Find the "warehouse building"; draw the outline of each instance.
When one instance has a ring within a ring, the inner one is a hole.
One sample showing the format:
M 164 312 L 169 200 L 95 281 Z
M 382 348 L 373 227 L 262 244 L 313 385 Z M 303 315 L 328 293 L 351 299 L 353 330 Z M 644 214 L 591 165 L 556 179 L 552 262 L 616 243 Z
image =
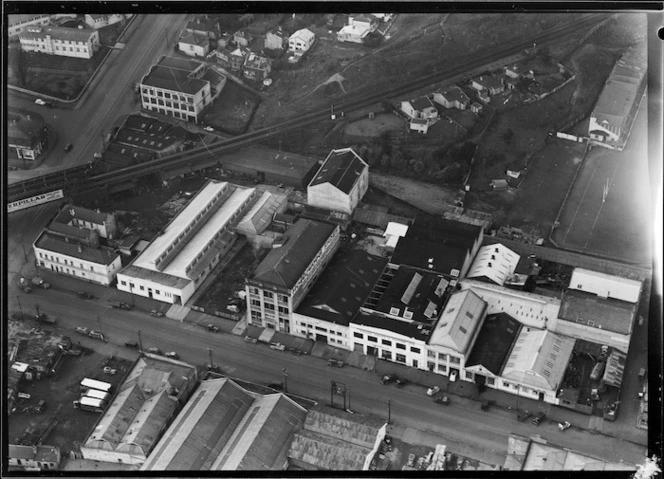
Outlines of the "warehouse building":
M 29 26 L 19 34 L 19 39 L 22 51 L 43 53 L 51 55 L 63 56 L 87 59 L 91 59 L 100 46 L 99 31 L 91 29 L 82 29 L 61 27 L 37 26 Z

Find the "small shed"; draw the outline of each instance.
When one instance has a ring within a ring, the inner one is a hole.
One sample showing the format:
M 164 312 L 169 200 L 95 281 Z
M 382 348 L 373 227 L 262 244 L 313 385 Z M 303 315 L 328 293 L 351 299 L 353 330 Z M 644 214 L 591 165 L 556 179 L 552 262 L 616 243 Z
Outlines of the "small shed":
M 480 103 L 475 102 L 470 105 L 470 109 L 473 113 L 478 114 L 482 111 L 483 107 Z
M 505 190 L 508 188 L 508 184 L 507 180 L 503 179 L 495 179 L 491 180 L 490 185 L 491 186 L 493 190 Z

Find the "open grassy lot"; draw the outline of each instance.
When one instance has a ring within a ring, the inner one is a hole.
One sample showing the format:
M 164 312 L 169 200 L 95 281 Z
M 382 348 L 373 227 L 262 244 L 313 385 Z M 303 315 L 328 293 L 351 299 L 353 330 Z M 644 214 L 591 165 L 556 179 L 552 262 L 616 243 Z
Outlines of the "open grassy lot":
M 244 133 L 247 129 L 259 104 L 260 100 L 255 94 L 229 79 L 223 89 L 219 96 L 210 107 L 206 110 L 203 121 L 207 124 L 212 126 L 222 131 L 232 134 L 239 134 Z

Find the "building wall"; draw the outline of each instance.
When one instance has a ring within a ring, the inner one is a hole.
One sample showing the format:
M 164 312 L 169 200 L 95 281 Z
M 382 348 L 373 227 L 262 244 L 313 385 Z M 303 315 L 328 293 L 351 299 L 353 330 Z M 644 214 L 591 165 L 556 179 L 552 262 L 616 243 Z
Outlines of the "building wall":
M 299 305 L 327 265 L 338 248 L 340 241 L 340 229 L 338 225 L 320 250 L 307 267 L 294 287 L 289 290 L 273 285 L 252 280 L 248 280 L 245 286 L 247 306 L 247 319 L 248 323 L 289 333 L 293 330 L 291 324 L 293 312 Z
M 179 40 L 178 45 L 179 50 L 184 54 L 194 57 L 205 57 L 209 52 L 209 44 L 199 45 L 189 43 L 180 41 Z
M 195 286 L 193 280 L 182 288 L 178 288 L 167 286 L 157 282 L 144 279 L 135 278 L 122 273 L 118 273 L 117 278 L 118 279 L 117 286 L 119 290 L 146 297 L 172 304 L 185 304 L 195 291 Z
M 389 330 L 381 329 L 374 327 L 351 322 L 349 326 L 349 341 L 351 344 L 349 349 L 360 352 L 367 355 L 374 355 L 382 359 L 389 361 L 423 370 L 426 370 L 426 344 L 422 341 L 407 337 Z
M 110 285 L 114 280 L 118 271 L 121 269 L 121 259 L 119 254 L 110 265 L 104 265 L 84 260 L 39 248 L 34 246 L 35 257 L 39 263 L 38 267 L 77 277 L 83 280 L 89 281 L 105 285 Z
M 556 333 L 596 343 L 606 344 L 611 347 L 616 348 L 626 353 L 628 352 L 631 334 L 626 335 L 593 327 L 583 324 L 560 319 L 557 319 L 554 324 L 554 328 L 550 330 Z
M 543 401 L 547 403 L 556 405 L 560 402 L 556 395 L 556 391 L 539 389 L 535 388 L 498 377 L 495 380 L 494 384 L 487 384 L 487 386 L 499 390 L 521 397 L 524 397 L 535 400 L 540 400 L 540 392 L 543 393 Z
M 292 335 L 308 339 L 321 341 L 324 336 L 328 345 L 348 350 L 352 350 L 352 341 L 349 340 L 349 326 L 342 325 L 297 313 L 293 313 L 293 318 L 291 330 Z
M 59 464 L 52 462 L 46 462 L 38 461 L 31 459 L 23 459 L 8 457 L 8 466 L 13 467 L 18 467 L 22 468 L 27 471 L 40 470 L 58 470 Z
M 74 216 L 72 219 L 72 225 L 81 228 L 89 229 L 98 231 L 100 236 L 106 238 L 112 239 L 115 237 L 117 230 L 116 223 L 114 215 L 107 215 L 107 218 L 101 223 L 95 223 L 83 220 Z
M 367 191 L 369 182 L 368 175 L 368 168 L 364 168 L 360 176 L 353 186 L 349 194 L 346 194 L 334 186 L 329 183 L 315 185 L 307 188 L 307 203 L 312 206 L 323 208 L 334 211 L 340 211 L 350 215 L 357 206 Z
M 315 40 L 315 37 L 312 37 L 309 41 L 305 41 L 299 37 L 295 37 L 291 36 L 289 39 L 289 51 L 297 53 L 303 53 L 310 49 L 313 44 Z
M 208 82 L 203 88 L 194 94 L 188 94 L 172 90 L 164 89 L 141 84 L 141 93 L 142 107 L 148 110 L 154 111 L 188 121 L 198 122 L 199 117 L 204 109 L 211 101 L 211 89 Z
M 38 158 L 41 154 L 43 150 L 43 144 L 41 140 L 32 146 L 26 146 L 10 144 L 8 145 L 10 149 L 14 149 L 18 158 L 19 159 L 34 160 Z
M 77 42 L 52 38 L 50 34 L 43 33 L 43 35 L 36 39 L 28 38 L 20 38 L 21 47 L 24 51 L 33 52 L 37 52 L 54 55 L 90 59 L 100 46 L 99 33 L 95 30 L 86 42 L 78 41 Z

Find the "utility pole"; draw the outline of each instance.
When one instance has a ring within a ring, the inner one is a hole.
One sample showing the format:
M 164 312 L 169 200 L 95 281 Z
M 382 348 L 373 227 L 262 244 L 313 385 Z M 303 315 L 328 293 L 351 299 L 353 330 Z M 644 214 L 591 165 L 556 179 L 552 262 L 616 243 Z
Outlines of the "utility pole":
M 288 393 L 288 370 L 287 368 L 283 368 L 284 386 L 284 392 L 287 393 Z
M 17 299 L 22 321 L 24 320 L 24 317 L 20 301 L 20 297 L 18 296 L 17 295 Z
M 208 346 L 207 350 L 208 350 L 210 365 L 210 369 L 214 370 L 214 366 L 212 354 L 212 348 L 209 348 Z
M 391 422 L 391 400 L 389 399 L 387 400 L 388 408 L 388 424 L 392 423 Z
M 348 388 L 348 409 L 351 410 L 352 410 L 351 405 L 351 389 L 349 385 Z
M 137 330 L 139 343 L 139 351 L 143 352 L 142 342 L 141 333 L 141 329 Z
M 40 316 L 40 312 L 38 303 L 35 303 L 35 307 L 37 312 L 37 318 L 41 317 Z

